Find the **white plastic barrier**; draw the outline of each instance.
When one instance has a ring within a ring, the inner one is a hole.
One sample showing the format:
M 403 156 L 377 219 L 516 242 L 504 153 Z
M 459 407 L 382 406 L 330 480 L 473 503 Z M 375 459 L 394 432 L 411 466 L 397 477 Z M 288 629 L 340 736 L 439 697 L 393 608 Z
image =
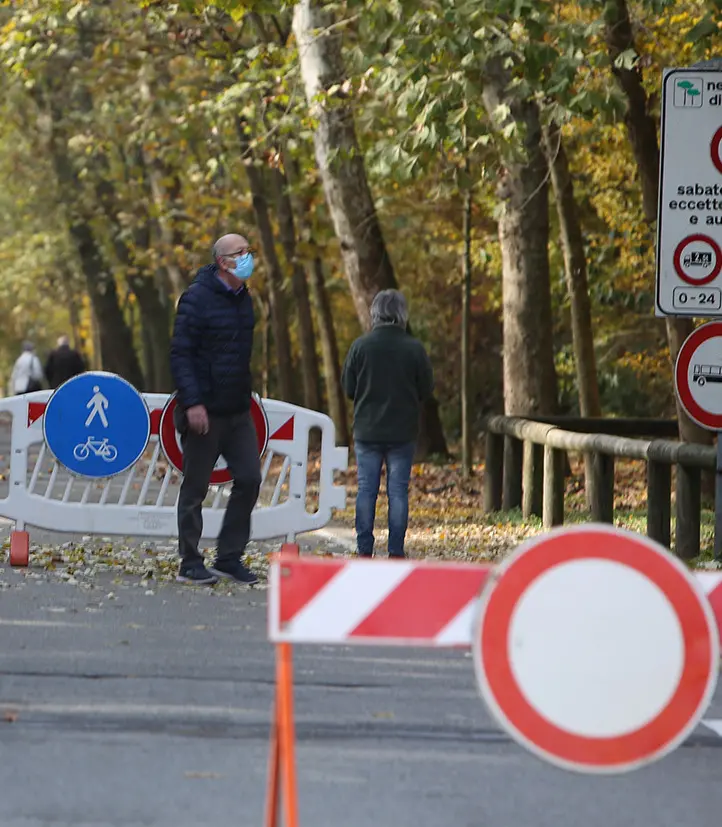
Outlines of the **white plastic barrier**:
M 134 536 L 177 536 L 176 508 L 180 476 L 166 460 L 158 437 L 160 416 L 169 396 L 165 394 L 143 394 L 151 414 L 152 434 L 145 457 L 125 473 L 103 481 L 73 476 L 55 461 L 44 443 L 42 417 L 51 392 L 46 390 L 0 400 L 0 414 L 12 414 L 8 497 L 0 500 L 0 515 L 15 522 L 15 531 L 23 531 L 29 526 L 71 533 Z M 336 447 L 334 422 L 324 414 L 279 401 L 263 399 L 262 403 L 268 422 L 268 443 L 262 458 L 262 492 L 252 516 L 252 539 L 284 538 L 291 542 L 296 534 L 323 527 L 331 518 L 333 509 L 345 508 L 346 487 L 334 483 L 334 472 L 348 469 L 348 447 Z M 213 485 L 203 509 L 203 539 L 215 539 L 220 531 L 228 487 Z M 314 428 L 321 430 L 320 463 L 316 511 L 307 510 L 307 491 L 309 484 L 309 432 Z

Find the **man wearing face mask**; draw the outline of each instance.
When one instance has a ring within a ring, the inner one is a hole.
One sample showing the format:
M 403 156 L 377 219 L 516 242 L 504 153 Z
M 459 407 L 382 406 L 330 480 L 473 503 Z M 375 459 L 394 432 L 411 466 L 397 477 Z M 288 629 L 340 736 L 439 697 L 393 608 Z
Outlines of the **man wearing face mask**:
M 179 552 L 181 559 L 178 581 L 196 584 L 214 584 L 221 576 L 246 584 L 257 583 L 257 577 L 243 564 L 242 559 L 250 534 L 251 514 L 257 500 L 261 481 L 260 461 L 256 432 L 250 412 L 252 382 L 250 369 L 255 319 L 247 282 L 254 269 L 254 257 L 244 236 L 230 234 L 220 238 L 213 246 L 213 263 L 202 267 L 178 303 L 171 348 L 171 368 L 177 391 L 175 425 L 180 434 L 183 452 L 183 479 L 178 501 Z M 216 558 L 209 572 L 198 549 L 202 530 L 202 505 L 208 491 L 211 474 L 219 456 L 223 456 L 234 480 L 217 543 Z

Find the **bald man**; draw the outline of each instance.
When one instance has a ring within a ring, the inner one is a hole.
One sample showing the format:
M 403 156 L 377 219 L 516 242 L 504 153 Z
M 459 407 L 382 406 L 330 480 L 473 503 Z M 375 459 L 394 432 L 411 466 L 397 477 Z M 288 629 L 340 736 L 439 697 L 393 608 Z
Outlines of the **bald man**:
M 246 237 L 230 233 L 217 240 L 212 249 L 213 263 L 202 267 L 178 303 L 171 346 L 171 368 L 177 392 L 175 423 L 180 434 L 183 452 L 183 479 L 178 501 L 178 520 L 180 565 L 177 580 L 193 584 L 215 584 L 220 576 L 251 586 L 258 578 L 241 562 L 250 536 L 252 511 L 257 501 L 261 479 L 261 472 L 256 431 L 250 414 L 251 394 L 251 360 L 255 319 L 247 282 L 254 270 L 254 257 Z M 202 530 L 202 505 L 208 491 L 211 474 L 220 455 L 224 458 L 234 480 L 217 544 L 215 559 L 209 571 L 198 548 Z

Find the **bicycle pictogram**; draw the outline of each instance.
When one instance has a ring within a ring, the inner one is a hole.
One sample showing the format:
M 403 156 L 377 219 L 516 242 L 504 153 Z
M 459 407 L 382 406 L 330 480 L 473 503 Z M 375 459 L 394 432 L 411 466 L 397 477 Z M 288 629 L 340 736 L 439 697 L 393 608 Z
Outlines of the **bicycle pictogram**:
M 79 461 L 87 460 L 91 453 L 107 462 L 112 462 L 117 458 L 118 454 L 117 448 L 109 443 L 108 438 L 98 439 L 88 435 L 87 442 L 76 445 L 73 451 L 74 457 Z

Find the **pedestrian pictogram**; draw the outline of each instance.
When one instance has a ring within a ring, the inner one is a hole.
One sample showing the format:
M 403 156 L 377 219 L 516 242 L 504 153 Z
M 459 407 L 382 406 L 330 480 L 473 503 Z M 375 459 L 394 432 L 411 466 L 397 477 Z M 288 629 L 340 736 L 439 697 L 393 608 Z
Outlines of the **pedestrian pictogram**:
M 704 234 L 694 234 L 686 237 L 680 241 L 675 250 L 674 257 L 674 266 L 677 273 L 682 280 L 688 284 L 695 286 L 700 286 L 708 284 L 718 276 L 722 267 L 722 251 L 714 239 Z
M 701 78 L 696 77 L 694 78 L 683 78 L 675 80 L 674 89 L 673 102 L 675 107 L 681 108 L 692 107 L 701 107 L 703 104 L 703 82 Z
M 109 424 L 106 414 L 109 404 L 108 400 L 102 393 L 98 385 L 93 386 L 93 395 L 86 405 L 90 412 L 85 422 L 86 428 L 92 423 L 96 416 L 98 416 L 103 426 L 108 429 Z
M 176 393 L 168 399 L 161 415 L 159 429 L 159 436 L 162 449 L 170 465 L 178 472 L 182 474 L 183 454 L 180 435 L 176 429 L 174 418 L 174 412 L 176 408 Z M 263 455 L 269 439 L 269 428 L 267 416 L 257 395 L 253 394 L 251 398 L 251 413 L 258 436 L 259 454 Z M 224 459 L 220 457 L 217 462 L 210 480 L 212 485 L 224 485 L 232 482 L 232 475 Z
M 715 691 L 719 659 L 718 629 L 712 610 L 697 580 L 668 550 L 642 536 L 599 524 L 555 530 L 525 543 L 503 562 L 483 591 L 472 645 L 478 682 L 486 704 L 502 727 L 518 742 L 542 758 L 562 768 L 591 773 L 621 773 L 643 766 L 675 750 L 699 723 Z
M 110 477 L 126 471 L 139 460 L 146 448 L 150 437 L 150 415 L 142 395 L 124 379 L 113 374 L 101 372 L 88 372 L 72 378 L 59 387 L 51 396 L 43 417 L 43 427 L 46 444 L 55 458 L 70 471 L 81 476 L 96 478 Z
M 675 386 L 678 397 L 688 415 L 701 426 L 709 430 L 722 431 L 722 321 L 714 321 L 701 326 L 694 330 L 680 348 L 675 367 Z

